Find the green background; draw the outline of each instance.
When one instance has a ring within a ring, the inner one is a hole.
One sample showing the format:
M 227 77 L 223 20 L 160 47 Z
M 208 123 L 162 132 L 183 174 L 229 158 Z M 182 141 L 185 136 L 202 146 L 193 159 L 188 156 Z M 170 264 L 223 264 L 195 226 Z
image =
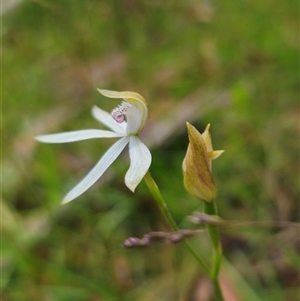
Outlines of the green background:
M 110 139 L 93 140 L 61 145 L 37 144 L 34 135 L 89 128 L 103 128 L 91 117 L 90 110 L 94 104 L 110 112 L 119 102 L 105 98 L 96 91 L 97 87 L 120 91 L 136 91 L 148 100 L 149 118 L 141 137 L 152 151 L 153 161 L 150 169 L 164 196 L 177 223 L 183 228 L 195 228 L 185 217 L 202 208 L 202 203 L 187 194 L 183 187 L 181 165 L 188 144 L 185 121 L 189 121 L 201 131 L 210 123 L 215 149 L 224 149 L 225 153 L 213 163 L 213 174 L 218 190 L 217 201 L 221 218 L 246 223 L 221 230 L 225 257 L 220 279 L 228 295 L 226 300 L 262 300 L 266 301 L 299 300 L 299 226 L 270 227 L 270 222 L 253 225 L 249 221 L 299 221 L 299 5 L 296 0 L 278 2 L 273 0 L 231 1 L 194 0 L 136 1 L 23 0 L 17 4 L 6 0 L 2 5 L 2 220 L 2 298 L 6 301 L 43 300 L 47 301 L 168 300 L 190 301 L 211 300 L 204 294 L 209 288 L 209 282 L 183 245 L 154 244 L 144 249 L 127 250 L 120 245 L 129 236 L 141 237 L 149 231 L 166 231 L 170 230 L 143 182 L 132 195 L 123 182 L 129 163 L 126 151 L 94 186 L 76 200 L 65 206 L 60 206 L 61 199 L 88 171 L 112 143 Z M 211 247 L 206 233 L 190 240 L 201 255 L 210 259 Z

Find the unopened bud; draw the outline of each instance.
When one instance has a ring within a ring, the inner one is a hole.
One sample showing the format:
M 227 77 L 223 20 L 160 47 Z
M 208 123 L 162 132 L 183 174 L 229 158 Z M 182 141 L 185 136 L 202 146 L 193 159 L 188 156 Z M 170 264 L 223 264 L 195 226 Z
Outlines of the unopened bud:
M 223 151 L 213 151 L 212 146 L 211 137 L 209 131 L 210 124 L 208 125 L 205 131 L 202 135 L 199 133 L 195 127 L 188 123 L 187 124 L 189 143 L 187 152 L 182 165 L 184 178 L 184 184 L 186 189 L 189 193 L 197 198 L 205 201 L 210 202 L 214 200 L 216 196 L 216 188 L 211 172 L 211 161 L 219 156 Z

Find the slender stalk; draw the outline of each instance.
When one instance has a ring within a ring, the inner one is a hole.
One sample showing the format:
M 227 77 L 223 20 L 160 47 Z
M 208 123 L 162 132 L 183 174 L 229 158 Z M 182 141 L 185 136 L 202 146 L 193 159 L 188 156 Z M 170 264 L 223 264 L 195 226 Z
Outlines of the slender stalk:
M 218 279 L 219 273 L 222 257 L 222 248 L 221 243 L 219 237 L 219 233 L 218 229 L 215 225 L 209 224 L 207 226 L 213 245 L 214 249 L 213 263 L 211 273 L 210 275 L 214 285 L 215 290 L 217 297 L 218 300 L 223 301 L 224 299 Z M 205 202 L 205 213 L 212 215 L 217 215 L 217 210 L 215 202 L 213 202 L 209 203 Z
M 224 301 L 223 293 L 222 292 L 219 281 L 218 279 L 214 280 L 213 279 L 213 284 L 216 296 L 218 301 Z
M 178 231 L 179 229 L 171 214 L 163 197 L 161 194 L 159 189 L 157 185 L 151 175 L 149 171 L 145 175 L 144 179 L 149 189 L 160 208 L 165 217 L 170 225 L 174 231 Z M 186 246 L 189 250 L 190 252 L 198 262 L 206 273 L 209 275 L 211 275 L 209 268 L 205 261 L 199 256 L 190 243 L 186 240 L 184 240 L 184 242 Z M 219 299 L 222 300 L 224 299 Z

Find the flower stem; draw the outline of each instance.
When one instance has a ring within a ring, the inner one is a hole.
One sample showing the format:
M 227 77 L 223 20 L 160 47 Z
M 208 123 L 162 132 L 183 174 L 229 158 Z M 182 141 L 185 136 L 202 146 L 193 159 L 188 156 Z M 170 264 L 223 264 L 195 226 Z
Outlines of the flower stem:
M 151 175 L 149 171 L 148 171 L 144 177 L 144 179 L 149 189 L 160 208 L 165 217 L 170 225 L 174 231 L 178 231 L 179 229 L 171 214 L 163 197 L 161 194 L 159 189 L 157 185 Z M 209 268 L 205 261 L 198 255 L 190 243 L 186 240 L 184 240 L 184 242 L 186 246 L 189 250 L 190 252 L 198 262 L 206 273 L 209 275 L 211 275 Z M 218 300 L 222 300 L 224 299 L 220 299 Z
M 212 268 L 210 276 L 213 282 L 218 301 L 222 301 L 224 300 L 218 278 L 222 257 L 222 248 L 221 243 L 219 237 L 219 233 L 218 229 L 215 225 L 209 224 L 207 226 L 212 242 L 214 248 L 214 252 Z M 215 202 L 211 202 L 209 203 L 205 202 L 205 213 L 209 214 L 210 215 L 217 215 L 217 210 Z

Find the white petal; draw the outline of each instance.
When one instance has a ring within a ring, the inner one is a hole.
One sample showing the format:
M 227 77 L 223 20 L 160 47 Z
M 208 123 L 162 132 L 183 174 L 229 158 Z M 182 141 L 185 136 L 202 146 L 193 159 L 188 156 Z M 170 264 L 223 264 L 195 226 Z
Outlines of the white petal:
M 93 168 L 80 183 L 76 186 L 65 196 L 63 200 L 63 204 L 67 203 L 73 200 L 83 193 L 95 183 L 103 174 L 108 168 L 116 159 L 120 154 L 128 143 L 130 139 L 127 137 L 122 138 L 110 147 L 98 162 Z
M 96 106 L 94 106 L 92 110 L 92 113 L 95 119 L 96 119 L 103 124 L 112 130 L 118 133 L 125 133 L 126 131 L 127 124 L 126 121 L 125 121 L 121 123 L 116 122 L 111 115 L 107 112 L 103 110 Z
M 129 105 L 126 112 L 127 124 L 126 132 L 128 135 L 132 134 L 136 134 L 140 131 L 143 117 L 141 113 L 138 108 L 133 105 L 129 104 Z
M 130 167 L 126 174 L 125 179 L 125 183 L 130 190 L 134 192 L 135 188 L 140 182 L 143 178 L 148 170 L 151 164 L 151 158 L 152 160 L 151 154 L 149 150 L 145 144 L 143 144 L 139 138 L 135 136 L 130 136 L 129 148 L 130 162 Z
M 89 129 L 91 130 L 83 130 L 67 132 L 60 133 L 47 135 L 43 135 L 35 137 L 35 139 L 41 142 L 48 143 L 67 143 L 77 141 L 85 140 L 95 138 L 111 138 L 120 137 L 124 136 L 124 134 L 103 130 L 93 129 Z

